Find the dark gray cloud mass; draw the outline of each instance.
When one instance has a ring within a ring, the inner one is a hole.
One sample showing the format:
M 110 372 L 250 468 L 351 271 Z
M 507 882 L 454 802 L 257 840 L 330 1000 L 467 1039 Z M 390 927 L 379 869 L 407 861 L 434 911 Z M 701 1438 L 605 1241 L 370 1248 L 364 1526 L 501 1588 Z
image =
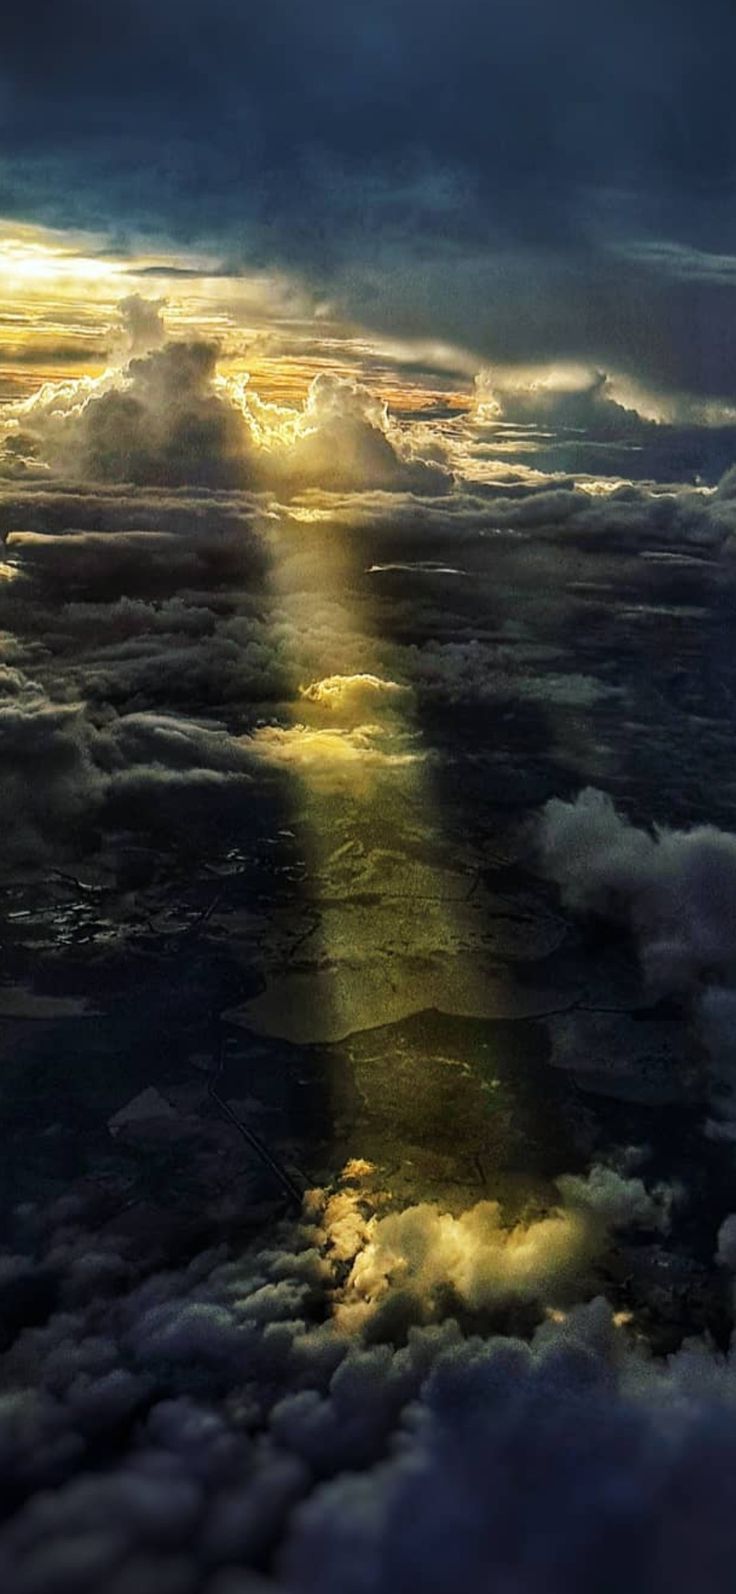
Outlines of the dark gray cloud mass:
M 451 337 L 498 358 L 584 357 L 690 391 L 733 394 L 734 223 L 731 201 L 736 143 L 729 62 L 734 52 L 734 17 L 726 0 L 672 8 L 660 0 L 595 8 L 575 0 L 492 5 L 378 4 L 359 14 L 326 0 L 307 9 L 291 0 L 258 11 L 194 0 L 149 10 L 112 0 L 101 31 L 93 6 L 68 0 L 30 13 L 13 4 L 4 22 L 2 209 L 19 215 L 103 226 L 122 240 L 139 229 L 214 242 L 228 259 L 297 265 L 373 324 Z
M 268 1588 L 313 1594 L 469 1593 L 496 1579 L 522 1594 L 628 1586 L 652 1594 L 700 1588 L 718 1594 L 730 1586 L 734 1448 L 732 1359 L 696 1343 L 656 1368 L 615 1323 L 604 1299 L 539 1322 L 530 1342 L 480 1333 L 453 1318 L 426 1323 L 404 1293 L 405 1343 L 347 1335 L 329 1321 L 342 1269 L 365 1241 L 358 1191 L 343 1184 L 341 1192 L 312 1192 L 302 1224 L 281 1225 L 269 1247 L 220 1245 L 183 1263 L 165 1266 L 155 1241 L 136 1239 L 78 1196 L 19 1214 L 14 1250 L 2 1256 L 5 1393 L 0 1404 L 0 1453 L 4 1506 L 13 1514 L 0 1530 L 0 1570 L 11 1594 L 85 1594 L 162 1589 L 179 1594 L 252 1594 Z M 598 1169 L 614 1226 L 638 1221 L 624 1180 Z M 337 1213 L 354 1224 L 354 1239 L 336 1246 Z M 411 1257 L 417 1250 L 409 1232 L 427 1208 L 401 1215 Z M 720 1232 L 719 1259 L 728 1268 L 732 1217 Z M 522 1294 L 536 1288 L 527 1268 Z
M 374 1214 L 350 1183 L 309 1201 L 302 1224 L 280 1225 L 270 1198 L 260 1239 L 243 1232 L 243 1166 L 236 1162 L 226 1211 L 196 1183 L 177 1237 L 179 1182 L 166 1160 L 166 1139 L 133 1139 L 125 1163 L 113 1117 L 95 1154 L 105 1177 L 160 1180 L 155 1198 L 107 1198 L 104 1178 L 79 1181 L 77 1165 L 9 1213 L 1 1270 L 0 1582 L 9 1594 L 215 1594 L 469 1594 L 494 1581 L 517 1594 L 580 1594 L 629 1586 L 635 1594 L 725 1594 L 732 1581 L 734 1387 L 729 1274 L 733 1258 L 731 1179 L 701 1224 L 721 1317 L 720 1350 L 706 1337 L 662 1360 L 595 1295 L 614 1281 L 598 1269 L 624 1245 L 625 1269 L 654 1254 L 676 1271 L 672 1234 L 693 1195 L 670 1177 L 612 1160 L 557 1167 L 543 1218 L 536 1207 L 514 1229 L 491 1199 L 449 1213 L 426 1201 Z M 274 793 L 283 775 L 259 758 L 259 731 L 293 729 L 294 699 L 322 673 L 358 672 L 372 706 L 378 670 L 426 736 L 433 779 L 496 807 L 484 845 L 492 858 L 503 807 L 529 815 L 554 791 L 544 822 L 546 867 L 570 915 L 616 912 L 638 938 L 646 968 L 680 999 L 714 1062 L 709 1149 L 720 1153 L 734 1117 L 718 1089 L 728 1085 L 736 955 L 734 841 L 724 821 L 693 831 L 682 818 L 658 835 L 599 795 L 564 800 L 603 765 L 613 784 L 643 750 L 642 774 L 628 777 L 641 806 L 703 802 L 695 777 L 710 753 L 732 779 L 721 697 L 736 690 L 729 659 L 735 502 L 729 475 L 717 492 L 641 485 L 592 496 L 570 480 L 457 486 L 428 496 L 408 485 L 393 454 L 390 489 L 274 495 L 195 481 L 130 480 L 128 452 L 103 480 L 10 479 L 0 504 L 7 580 L 0 583 L 3 890 L 78 871 L 87 897 L 104 883 L 142 943 L 146 913 L 176 926 L 180 878 L 201 875 L 208 910 L 227 855 L 286 818 Z M 132 1009 L 181 957 L 207 1043 L 211 1015 L 197 983 L 225 945 L 159 934 L 155 952 L 132 948 Z M 147 846 L 161 893 L 134 901 L 130 859 Z M 209 1121 L 175 1126 L 195 1176 Z M 129 1071 L 149 1066 L 123 1038 L 122 1084 L 106 1113 L 129 1101 Z M 96 945 L 91 985 L 124 977 Z M 262 904 L 264 880 L 232 901 L 237 917 Z M 54 1156 L 54 1123 L 41 1131 L 33 1155 Z M 64 954 L 57 945 L 45 967 L 56 992 Z M 144 382 L 157 381 L 165 348 L 153 350 Z M 94 1078 L 103 1093 L 110 1060 L 101 1051 Z M 662 771 L 677 762 L 678 780 L 662 795 Z M 172 1049 L 163 1019 L 151 1045 Z
M 0 586 L 0 620 L 5 629 L 2 717 L 7 858 L 31 857 L 45 838 L 68 853 L 118 822 L 180 826 L 196 809 L 197 789 L 228 807 L 253 777 L 248 753 L 231 739 L 263 713 L 278 715 L 328 656 L 334 669 L 355 670 L 366 652 L 338 599 L 324 596 L 324 568 L 344 568 L 343 605 L 369 604 L 382 640 L 372 645 L 388 674 L 413 686 L 422 710 L 451 714 L 457 704 L 484 715 L 490 705 L 514 704 L 570 714 L 622 711 L 627 690 L 592 634 L 589 659 L 563 641 L 582 602 L 575 592 L 586 564 L 618 587 L 617 606 L 663 594 L 685 559 L 687 578 L 705 583 L 703 595 L 727 603 L 732 586 L 730 548 L 736 524 L 728 477 L 717 493 L 626 487 L 598 498 L 567 484 L 456 490 L 433 498 L 403 489 L 403 472 L 433 481 L 432 467 L 404 463 L 377 429 L 379 455 L 390 460 L 391 491 L 319 494 L 315 529 L 276 507 L 269 495 L 198 486 L 199 454 L 191 455 L 192 486 L 128 486 L 138 454 L 115 426 L 108 465 L 124 482 L 68 485 L 33 479 L 9 484 L 0 504 L 0 523 L 13 579 Z M 75 460 L 106 432 L 105 409 L 118 390 L 91 399 L 84 422 L 62 415 L 59 434 Z M 152 461 L 178 479 L 179 464 L 168 451 L 169 401 L 161 406 L 165 435 L 146 425 L 145 477 Z M 372 424 L 328 409 L 326 428 L 356 426 L 374 449 Z M 167 348 L 151 355 L 144 383 L 153 387 Z M 513 612 L 534 628 L 528 647 L 514 633 Z M 235 411 L 214 394 L 203 401 L 226 413 L 226 430 Z M 172 804 L 185 802 L 185 784 L 192 799 L 175 824 Z M 213 447 L 207 469 L 217 472 L 223 457 Z M 272 584 L 276 566 L 285 597 Z
M 524 366 L 499 408 L 438 416 L 435 436 L 335 369 L 314 379 L 301 411 L 271 411 L 218 368 L 218 343 L 196 331 L 168 337 L 158 301 L 127 297 L 110 372 L 48 389 L 6 413 L 0 500 L 0 841 L 3 1250 L 0 1254 L 0 1588 L 3 1594 L 710 1594 L 732 1590 L 736 1509 L 733 1142 L 736 1138 L 736 672 L 732 646 L 736 535 L 733 415 L 709 400 L 736 397 L 734 6 L 522 0 L 235 5 L 232 0 L 43 0 L 33 8 L 13 2 L 2 19 L 0 215 L 98 229 L 118 262 L 150 248 L 202 247 L 228 271 L 287 268 L 305 277 L 322 309 L 368 329 L 460 344 L 483 362 Z M 345 1044 L 297 1044 L 249 1027 L 260 996 L 290 1012 L 296 984 L 334 978 Z M 429 990 L 437 919 L 442 966 L 475 971 L 455 1008 L 382 1023 L 411 956 Z M 355 1019 L 349 1002 L 388 924 L 380 1001 Z M 319 1188 L 287 1222 L 270 1178 L 303 1166 Z M 527 368 L 572 360 L 599 374 L 544 388 Z M 620 379 L 674 399 L 660 423 L 639 414 Z M 362 761 L 380 784 L 359 825 Z M 334 790 L 325 750 L 348 755 Z

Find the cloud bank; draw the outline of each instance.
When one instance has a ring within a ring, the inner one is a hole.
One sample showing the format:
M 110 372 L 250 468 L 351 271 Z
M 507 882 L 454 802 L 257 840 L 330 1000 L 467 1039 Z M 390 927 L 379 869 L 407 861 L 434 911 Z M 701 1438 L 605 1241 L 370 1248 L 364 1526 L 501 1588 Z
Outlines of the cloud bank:
M 310 1194 L 301 1225 L 283 1225 L 268 1247 L 220 1245 L 181 1264 L 166 1263 L 154 1232 L 144 1240 L 79 1196 L 18 1213 L 15 1247 L 2 1257 L 5 1394 L 0 1407 L 6 1521 L 0 1533 L 3 1586 L 27 1594 L 166 1588 L 172 1594 L 221 1594 L 226 1591 L 392 1590 L 427 1585 L 444 1594 L 502 1576 L 517 1590 L 588 1588 L 593 1571 L 612 1589 L 625 1569 L 653 1593 L 689 1587 L 696 1552 L 704 1587 L 716 1594 L 728 1587 L 734 1384 L 732 1361 L 695 1342 L 663 1365 L 647 1360 L 602 1300 L 545 1314 L 543 1303 L 569 1294 L 614 1225 L 661 1226 L 662 1208 L 639 1182 L 599 1168 L 586 1180 L 570 1180 L 559 1210 L 509 1231 L 489 1202 L 455 1218 L 427 1206 L 371 1217 L 363 1164 L 353 1163 L 336 1189 Z M 536 1320 L 527 1340 L 471 1328 L 512 1301 L 534 1303 Z M 371 1303 L 358 1336 L 344 1309 L 356 1295 Z M 460 1319 L 430 1320 L 453 1297 Z M 729 1226 L 719 1240 L 721 1261 L 729 1266 Z

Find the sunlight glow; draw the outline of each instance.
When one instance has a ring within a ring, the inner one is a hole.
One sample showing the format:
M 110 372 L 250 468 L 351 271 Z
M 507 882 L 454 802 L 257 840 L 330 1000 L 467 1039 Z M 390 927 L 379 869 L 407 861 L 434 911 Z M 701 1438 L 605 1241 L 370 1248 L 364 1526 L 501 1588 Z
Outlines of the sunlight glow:
M 390 650 L 374 635 L 372 613 L 376 586 L 363 567 L 359 549 L 340 536 L 339 523 L 314 526 L 307 545 L 294 536 L 293 522 L 286 516 L 274 529 L 272 577 L 276 606 L 299 651 L 294 663 L 302 682 L 291 706 L 291 722 L 261 726 L 250 739 L 254 753 L 293 776 L 294 825 L 307 863 L 308 892 L 299 955 L 287 968 L 277 957 L 266 971 L 266 989 L 243 1009 L 243 1022 L 251 1028 L 297 1041 L 341 1043 L 347 1037 L 433 1009 L 472 1016 L 496 1015 L 504 1007 L 499 980 L 489 972 L 484 955 L 484 909 L 481 892 L 469 898 L 470 877 L 448 861 L 434 791 L 431 757 L 417 730 L 412 692 L 389 667 Z M 431 1091 L 418 1081 L 424 1117 L 432 1112 Z M 444 1117 L 447 1104 L 437 1101 L 436 1111 Z
M 70 279 L 82 283 L 108 281 L 123 274 L 125 268 L 114 263 L 33 242 L 8 238 L 0 240 L 0 285 L 12 293 L 37 282 L 55 282 L 61 279 Z

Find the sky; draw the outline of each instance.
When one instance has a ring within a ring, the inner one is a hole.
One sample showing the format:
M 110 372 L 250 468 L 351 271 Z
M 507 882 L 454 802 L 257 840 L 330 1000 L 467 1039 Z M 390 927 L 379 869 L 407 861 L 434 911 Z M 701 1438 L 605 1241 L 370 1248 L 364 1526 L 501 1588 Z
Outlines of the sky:
M 736 128 L 732 90 L 736 13 L 727 1 L 582 0 L 312 0 L 155 0 L 13 0 L 3 16 L 0 91 L 0 1584 L 6 1594 L 614 1594 L 726 1594 L 732 1587 L 736 1427 L 736 1048 L 736 659 Z
M 468 0 L 450 9 L 407 1 L 359 7 L 281 3 L 261 9 L 226 4 L 141 7 L 124 0 L 106 5 L 103 27 L 85 5 L 49 5 L 42 17 L 13 6 L 7 20 L 0 80 L 3 124 L 0 207 L 7 228 L 2 270 L 14 300 L 12 226 L 60 228 L 83 257 L 76 275 L 65 266 L 66 313 L 17 304 L 7 311 L 32 318 L 4 325 L 25 367 L 36 349 L 50 362 L 98 363 L 108 333 L 112 295 L 126 274 L 168 284 L 185 315 L 202 311 L 202 263 L 210 324 L 222 331 L 276 322 L 287 343 L 324 359 L 324 338 L 358 330 L 371 344 L 405 345 L 399 365 L 432 366 L 431 346 L 444 349 L 442 387 L 466 389 L 473 366 L 512 367 L 524 383 L 530 367 L 576 366 L 608 377 L 655 416 L 691 417 L 703 407 L 713 420 L 733 403 L 734 240 L 731 189 L 734 153 L 729 67 L 734 24 L 730 6 L 612 5 L 602 14 L 572 0 L 482 6 Z

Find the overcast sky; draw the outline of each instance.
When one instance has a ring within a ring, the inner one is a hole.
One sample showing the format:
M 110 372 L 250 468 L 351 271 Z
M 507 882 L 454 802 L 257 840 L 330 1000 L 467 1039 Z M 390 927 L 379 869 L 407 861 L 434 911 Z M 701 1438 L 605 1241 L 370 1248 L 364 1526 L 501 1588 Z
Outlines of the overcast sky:
M 450 6 L 420 0 L 375 0 L 369 5 L 281 0 L 255 7 L 226 0 L 160 0 L 155 6 L 110 0 L 103 11 L 90 0 L 8 7 L 3 28 L 0 212 L 20 219 L 102 230 L 123 249 L 143 234 L 210 249 L 231 265 L 293 268 L 364 324 L 402 334 L 442 336 L 495 360 L 583 359 L 663 388 L 734 398 L 736 215 L 732 202 L 736 141 L 731 99 L 736 17 L 728 0 L 674 6 L 663 0 L 596 6 L 577 0 L 457 0 Z

